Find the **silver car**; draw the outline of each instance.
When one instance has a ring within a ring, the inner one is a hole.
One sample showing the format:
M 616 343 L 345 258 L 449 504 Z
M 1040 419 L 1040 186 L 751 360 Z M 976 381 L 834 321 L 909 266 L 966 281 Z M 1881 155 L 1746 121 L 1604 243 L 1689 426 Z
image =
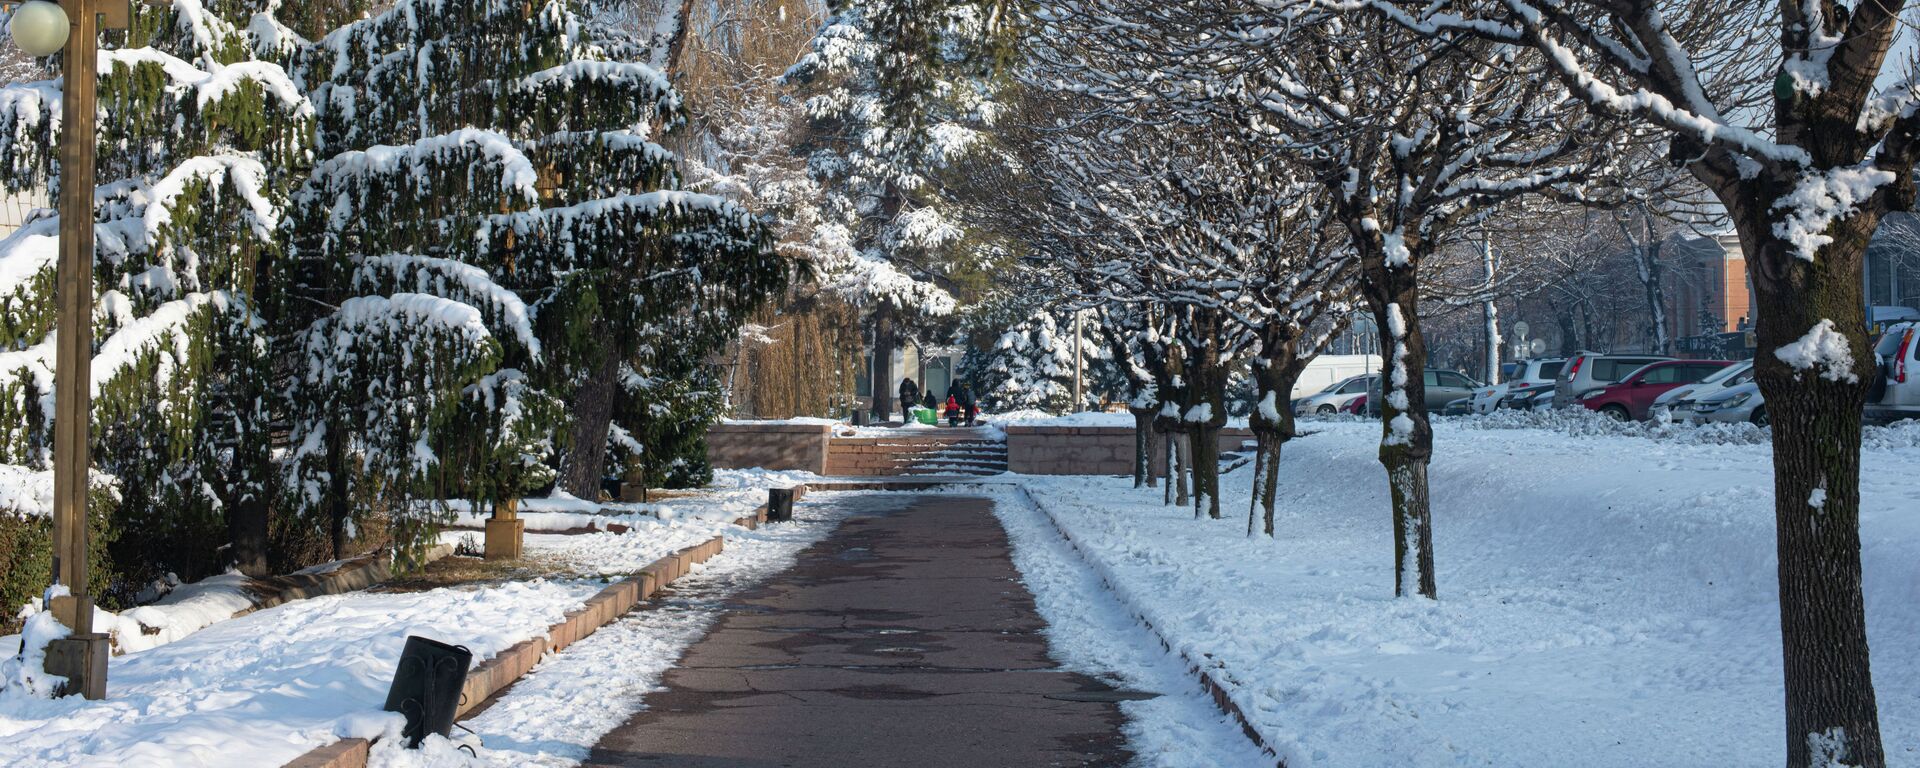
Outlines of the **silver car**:
M 1770 423 L 1763 397 L 1756 382 L 1750 380 L 1745 383 L 1730 387 L 1696 401 L 1693 407 L 1694 416 L 1702 421 L 1728 423 L 1749 422 L 1764 426 Z
M 1639 369 L 1652 363 L 1673 360 L 1672 357 L 1649 354 L 1607 354 L 1592 352 L 1581 352 L 1569 360 L 1557 377 L 1554 399 L 1554 408 L 1568 407 L 1578 402 L 1580 396 L 1621 381 Z
M 1698 382 L 1678 387 L 1660 395 L 1654 402 L 1651 409 L 1657 419 L 1663 411 L 1671 421 L 1685 422 L 1697 419 L 1696 406 L 1699 401 L 1731 388 L 1753 380 L 1753 361 L 1742 361 L 1726 367 Z
M 1296 416 L 1319 415 L 1332 416 L 1354 399 L 1366 395 L 1372 381 L 1378 378 L 1378 374 L 1366 374 L 1352 377 L 1336 382 L 1320 392 L 1300 398 L 1292 402 L 1292 407 Z
M 1864 414 L 1869 421 L 1888 422 L 1903 419 L 1920 418 L 1920 323 L 1909 322 L 1890 325 L 1875 345 L 1876 371 L 1868 393 Z

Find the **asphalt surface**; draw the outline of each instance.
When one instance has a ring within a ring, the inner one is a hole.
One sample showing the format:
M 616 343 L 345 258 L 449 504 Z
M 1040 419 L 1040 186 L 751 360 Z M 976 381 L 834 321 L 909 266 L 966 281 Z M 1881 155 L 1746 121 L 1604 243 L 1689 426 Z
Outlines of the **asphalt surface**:
M 646 701 L 647 709 L 602 739 L 586 764 L 598 766 L 675 766 L 747 768 L 782 766 L 1124 766 L 1130 759 L 1119 731 L 1123 722 L 1112 688 L 1093 678 L 1062 670 L 1047 654 L 1044 626 L 1010 559 L 1008 541 L 986 498 L 901 494 L 877 505 L 869 500 L 833 534 L 802 553 L 794 567 L 754 589 L 737 594 L 707 637 L 695 644 Z

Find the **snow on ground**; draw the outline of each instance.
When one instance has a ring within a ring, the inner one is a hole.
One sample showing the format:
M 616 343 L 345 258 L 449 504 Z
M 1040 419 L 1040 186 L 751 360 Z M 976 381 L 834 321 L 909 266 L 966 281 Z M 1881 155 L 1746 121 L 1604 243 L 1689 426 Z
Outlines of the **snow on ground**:
M 1118 594 L 1191 657 L 1215 664 L 1241 705 L 1290 766 L 1475 765 L 1522 766 L 1777 765 L 1783 762 L 1783 711 L 1769 447 L 1524 429 L 1473 429 L 1441 422 L 1431 471 L 1440 600 L 1394 599 L 1387 486 L 1377 456 L 1378 424 L 1324 422 L 1285 449 L 1277 541 L 1245 538 L 1250 471 L 1224 478 L 1229 520 L 1196 522 L 1188 509 L 1161 507 L 1159 489 L 1133 490 L 1124 478 L 1023 478 L 1033 495 L 1104 569 Z M 1863 458 L 1863 536 L 1869 632 L 1885 744 L 1894 765 L 1920 765 L 1920 522 L 1920 450 L 1890 431 L 1874 438 Z
M 733 521 L 752 512 L 767 501 L 766 488 L 791 486 L 812 476 L 802 473 L 776 473 L 763 470 L 729 471 L 717 471 L 714 485 L 694 495 L 673 497 L 654 504 L 606 504 L 607 514 L 589 515 L 571 512 L 537 512 L 521 514 L 530 529 L 524 539 L 525 553 L 529 558 L 572 569 L 583 575 L 627 575 L 678 549 L 693 546 L 734 529 Z M 629 527 L 624 533 L 603 532 L 568 535 L 536 532 L 585 528 L 595 521 L 616 523 Z M 440 541 L 457 544 L 470 537 L 479 542 L 480 534 L 470 531 L 444 531 Z M 558 516 L 564 520 L 555 523 L 545 519 Z
M 998 414 L 983 414 L 982 421 L 1001 428 L 1012 426 L 1045 427 L 1110 427 L 1131 429 L 1134 425 L 1134 418 L 1130 412 L 1079 412 L 1062 415 L 1035 410 L 1022 410 Z M 1248 422 L 1247 417 L 1238 416 L 1228 418 L 1226 428 L 1247 428 Z
M 541 634 L 605 585 L 606 578 L 582 578 L 446 588 L 407 594 L 361 592 L 296 601 L 231 620 L 207 622 L 211 625 L 183 637 L 162 633 L 174 642 L 111 658 L 107 701 L 43 700 L 14 691 L 0 692 L 0 765 L 194 766 L 247 764 L 278 765 L 339 737 L 382 735 L 398 722 L 380 710 L 406 635 L 418 634 L 471 648 L 477 663 L 516 643 Z M 720 474 L 714 490 L 663 501 L 654 516 L 633 516 L 628 534 L 527 535 L 528 554 L 554 559 L 580 573 L 624 576 L 671 552 L 720 535 L 744 532 L 729 523 L 765 502 L 765 489 L 751 485 L 777 476 L 758 471 Z M 204 588 L 183 587 L 168 598 L 177 606 L 211 608 L 207 611 L 172 609 L 182 629 L 191 616 L 219 614 L 229 584 L 217 577 Z M 147 608 L 135 608 L 116 620 L 138 619 Z
M 1230 718 L 1221 713 L 1178 658 L 1163 647 L 1103 585 L 1101 579 L 1018 488 L 983 486 L 1013 545 L 1013 558 L 1047 625 L 1050 653 L 1068 669 L 1102 679 L 1118 688 L 1159 693 L 1158 698 L 1120 703 L 1127 720 L 1123 730 L 1141 768 L 1216 768 L 1270 764 Z
M 456 750 L 453 744 L 474 739 L 456 729 L 456 740 L 431 739 L 415 754 L 395 748 L 376 748 L 373 766 L 433 765 L 572 766 L 585 759 L 595 742 L 644 708 L 642 698 L 659 687 L 660 681 L 690 645 L 700 639 L 724 609 L 723 601 L 738 591 L 790 566 L 800 551 L 829 533 L 846 515 L 858 509 L 873 494 L 813 493 L 795 507 L 795 524 L 773 524 L 753 531 L 738 528 L 728 531 L 724 553 L 673 584 L 671 599 L 620 619 L 544 661 L 480 715 L 461 723 L 478 734 L 477 761 Z
M 0 693 L 0 765 L 134 766 L 279 765 L 343 736 L 379 736 L 399 716 L 380 712 L 406 636 L 415 633 L 471 648 L 477 662 L 544 630 L 601 588 L 598 582 L 531 581 L 477 589 L 453 588 L 406 594 L 359 593 L 297 601 L 217 624 L 171 644 L 111 659 L 107 700 L 37 699 L 14 692 Z

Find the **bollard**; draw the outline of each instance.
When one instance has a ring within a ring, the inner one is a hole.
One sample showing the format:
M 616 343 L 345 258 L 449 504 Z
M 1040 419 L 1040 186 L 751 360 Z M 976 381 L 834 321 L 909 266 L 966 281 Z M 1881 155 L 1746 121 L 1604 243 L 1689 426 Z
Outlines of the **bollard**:
M 771 488 L 769 492 L 769 497 L 767 518 L 769 522 L 787 522 L 792 520 L 794 500 L 794 490 L 790 488 Z

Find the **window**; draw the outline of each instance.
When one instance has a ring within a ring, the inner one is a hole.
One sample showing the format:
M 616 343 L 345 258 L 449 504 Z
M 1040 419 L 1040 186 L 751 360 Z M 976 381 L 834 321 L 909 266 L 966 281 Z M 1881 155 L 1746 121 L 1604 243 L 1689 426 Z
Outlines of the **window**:
M 1441 386 L 1455 388 L 1472 388 L 1473 383 L 1462 375 L 1454 372 L 1440 372 L 1438 375 Z
M 1593 361 L 1594 369 L 1594 377 L 1597 381 L 1612 382 L 1620 381 L 1641 368 L 1655 362 L 1660 362 L 1657 358 L 1635 357 L 1631 358 L 1601 358 Z
M 1683 366 L 1675 365 L 1666 365 L 1653 368 L 1641 375 L 1640 382 L 1647 384 L 1669 384 L 1681 381 Z
M 1686 366 L 1685 381 L 1696 382 L 1731 367 L 1701 364 Z
M 1435 387 L 1439 386 L 1438 381 L 1438 372 L 1433 370 L 1426 370 L 1423 374 L 1423 382 L 1426 387 Z
M 1538 369 L 1538 373 L 1534 378 L 1542 380 L 1548 380 L 1557 378 L 1565 365 L 1565 361 L 1540 362 Z
M 1343 386 L 1339 388 L 1339 394 L 1356 394 L 1368 392 L 1370 380 L 1366 378 L 1356 378 L 1350 380 Z

